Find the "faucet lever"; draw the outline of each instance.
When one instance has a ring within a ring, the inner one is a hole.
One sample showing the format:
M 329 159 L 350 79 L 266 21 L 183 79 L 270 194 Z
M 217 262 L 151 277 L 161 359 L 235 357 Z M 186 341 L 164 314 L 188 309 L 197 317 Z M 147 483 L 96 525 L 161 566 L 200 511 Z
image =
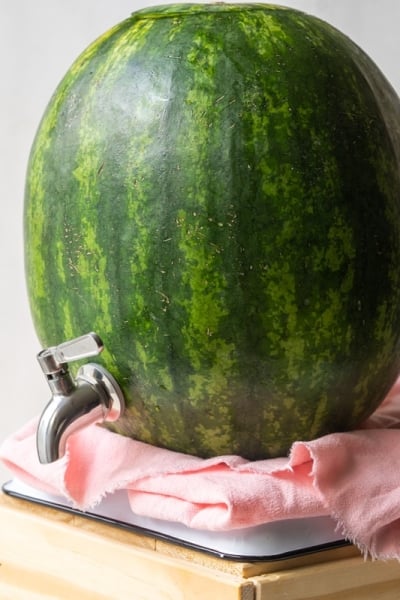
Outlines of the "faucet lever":
M 104 349 L 103 343 L 99 336 L 93 332 L 92 332 L 69 341 L 64 342 L 55 347 L 55 355 L 59 362 L 70 362 L 97 355 Z
M 63 367 L 66 363 L 97 355 L 104 349 L 103 342 L 97 334 L 91 332 L 77 338 L 62 343 L 56 346 L 42 350 L 37 356 L 40 365 L 43 371 L 47 375 L 52 375 L 63 370 Z
M 89 363 L 81 366 L 74 380 L 68 368 L 68 363 L 74 361 L 99 354 L 104 348 L 103 343 L 98 335 L 92 332 L 77 338 L 43 350 L 37 356 L 38 360 L 43 371 L 46 376 L 52 395 L 51 399 L 41 415 L 36 435 L 38 456 L 41 463 L 47 463 L 55 461 L 65 453 L 67 437 L 76 431 L 92 423 L 103 421 L 111 422 L 117 420 L 124 411 L 124 399 L 118 384 L 109 372 L 100 365 Z

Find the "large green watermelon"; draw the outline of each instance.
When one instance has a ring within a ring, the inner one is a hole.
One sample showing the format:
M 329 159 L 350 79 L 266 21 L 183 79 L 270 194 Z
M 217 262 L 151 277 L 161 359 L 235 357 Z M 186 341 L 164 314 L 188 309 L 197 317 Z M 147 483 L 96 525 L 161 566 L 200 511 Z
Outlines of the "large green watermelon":
M 293 441 L 356 427 L 382 400 L 400 370 L 400 105 L 395 93 L 373 62 L 349 39 L 321 20 L 291 9 L 259 4 L 219 4 L 165 6 L 139 11 L 97 40 L 75 62 L 52 97 L 34 142 L 27 175 L 25 221 L 27 283 L 34 321 L 42 346 L 50 346 L 94 330 L 104 339 L 106 349 L 100 360 L 120 382 L 129 408 L 115 430 L 148 443 L 203 456 L 235 452 L 251 459 L 285 454 Z

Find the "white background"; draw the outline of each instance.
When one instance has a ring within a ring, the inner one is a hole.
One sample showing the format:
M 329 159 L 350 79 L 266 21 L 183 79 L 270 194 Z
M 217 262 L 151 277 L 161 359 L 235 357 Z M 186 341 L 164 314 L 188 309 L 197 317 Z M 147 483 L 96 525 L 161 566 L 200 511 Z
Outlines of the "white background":
M 158 3 L 153 1 L 113 0 L 0 0 L 0 282 L 0 441 L 42 410 L 48 399 L 48 389 L 36 361 L 36 354 L 40 349 L 32 326 L 25 292 L 22 227 L 23 194 L 26 165 L 31 144 L 37 127 L 46 105 L 58 83 L 76 57 L 99 35 L 143 6 Z M 282 0 L 282 4 L 300 9 L 323 18 L 343 31 L 368 52 L 400 93 L 400 37 L 398 31 L 400 20 L 400 1 L 394 0 Z M 0 482 L 9 474 L 0 465 Z

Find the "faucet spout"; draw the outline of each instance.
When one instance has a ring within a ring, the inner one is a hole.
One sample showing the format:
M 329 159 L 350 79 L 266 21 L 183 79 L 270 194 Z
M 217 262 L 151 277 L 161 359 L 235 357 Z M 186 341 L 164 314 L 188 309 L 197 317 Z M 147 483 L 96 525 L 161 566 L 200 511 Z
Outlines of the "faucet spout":
M 102 401 L 102 397 L 94 387 L 84 383 L 75 387 L 70 396 L 54 395 L 42 413 L 37 430 L 37 449 L 39 461 L 44 464 L 53 462 L 65 455 L 67 439 L 74 433 L 90 424 L 102 421 L 107 417 L 107 408 Z

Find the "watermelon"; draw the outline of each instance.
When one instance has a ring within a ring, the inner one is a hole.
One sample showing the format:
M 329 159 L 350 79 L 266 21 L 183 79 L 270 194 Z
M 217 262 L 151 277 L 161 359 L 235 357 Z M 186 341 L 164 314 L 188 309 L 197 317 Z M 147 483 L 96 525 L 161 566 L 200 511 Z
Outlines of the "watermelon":
M 319 19 L 291 9 L 265 4 L 172 4 L 140 10 L 101 36 L 77 59 L 54 92 L 35 137 L 27 171 L 24 225 L 27 287 L 35 327 L 42 347 L 54 345 L 93 330 L 103 339 L 106 348 L 99 360 L 119 382 L 126 398 L 127 410 L 113 430 L 147 443 L 204 457 L 234 453 L 253 460 L 287 454 L 292 442 L 355 428 L 379 405 L 400 371 L 400 104 L 394 90 L 370 58 L 346 36 Z

